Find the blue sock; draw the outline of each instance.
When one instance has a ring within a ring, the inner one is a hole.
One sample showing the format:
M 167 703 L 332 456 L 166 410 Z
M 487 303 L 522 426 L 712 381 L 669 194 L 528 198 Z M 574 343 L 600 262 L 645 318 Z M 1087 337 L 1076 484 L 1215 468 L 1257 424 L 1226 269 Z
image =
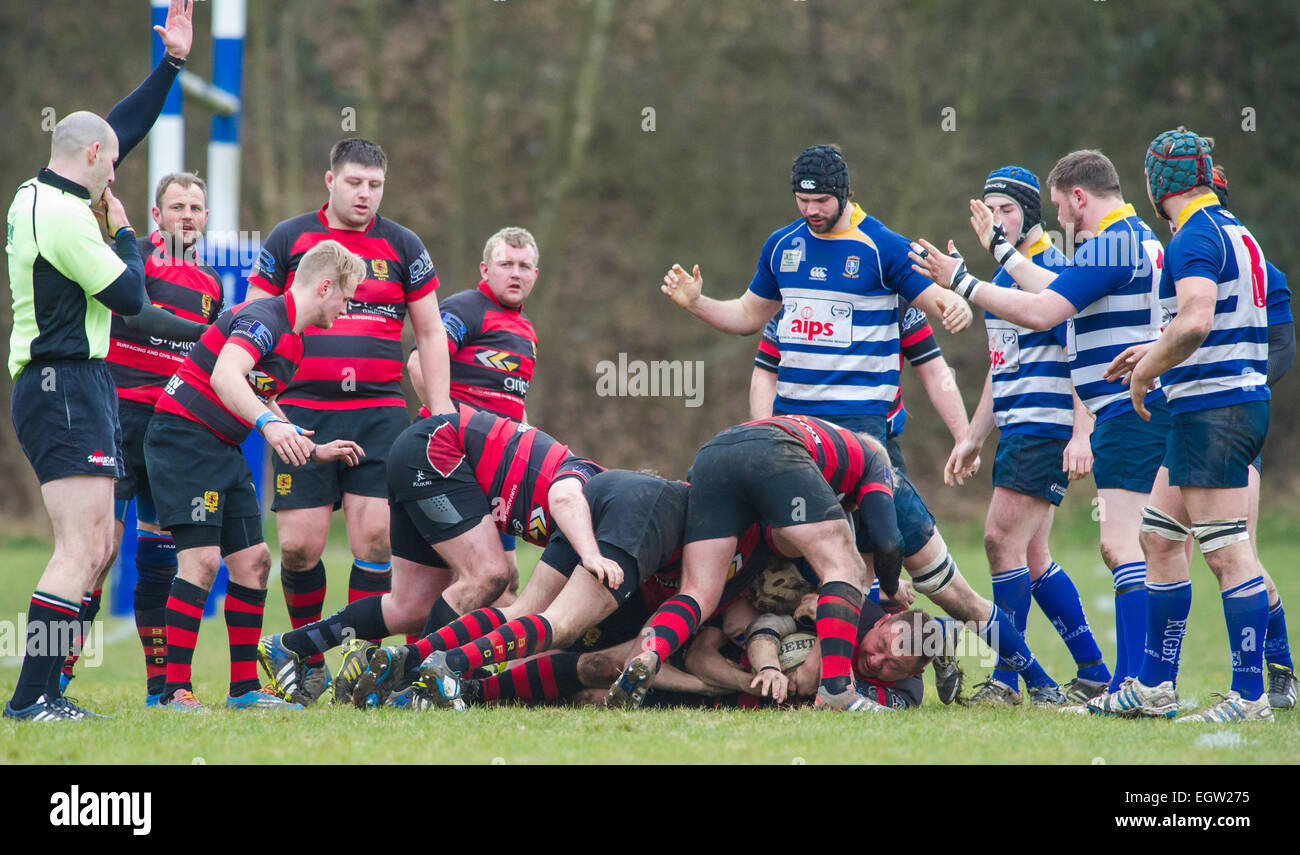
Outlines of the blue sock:
M 1146 566 L 1144 560 L 1121 565 L 1111 570 L 1114 578 L 1117 657 L 1109 691 L 1117 691 L 1124 678 L 1137 675 L 1142 662 L 1147 618 L 1145 578 Z
M 171 578 L 177 572 L 177 551 L 172 535 L 137 529 L 136 567 L 139 575 L 155 578 Z
M 1038 663 L 1024 641 L 1023 636 L 1016 630 L 1010 617 L 995 604 L 989 619 L 980 624 L 977 635 L 987 644 L 1006 662 L 1017 670 L 1029 688 L 1047 685 L 1055 686 L 1056 684 Z
M 877 605 L 879 605 L 880 599 L 880 586 L 877 579 L 873 579 L 872 585 L 866 596 L 868 600 Z
M 1027 624 L 1027 615 L 1030 604 L 1030 583 L 1029 568 L 1025 566 L 992 575 L 993 600 L 996 606 L 1011 618 L 1016 630 L 1023 637 Z M 1001 660 L 991 676 L 1014 690 L 1019 689 L 1019 678 L 1017 672 L 1006 660 Z
M 1280 598 L 1276 605 L 1269 610 L 1267 632 L 1264 647 L 1264 651 L 1267 662 L 1288 668 L 1294 669 L 1289 643 L 1284 609 Z
M 1137 677 L 1145 686 L 1153 687 L 1174 679 L 1192 599 L 1190 580 L 1172 583 L 1146 583 L 1148 618 L 1145 633 L 1144 656 Z
M 1041 577 L 1032 584 L 1031 589 L 1034 600 L 1056 629 L 1070 652 L 1078 668 L 1078 677 L 1095 682 L 1110 682 L 1111 676 L 1087 621 L 1077 589 L 1071 579 L 1057 563 L 1053 562 Z
M 1266 636 L 1269 613 L 1266 589 L 1261 575 L 1221 592 L 1233 667 L 1232 690 L 1238 692 L 1244 700 L 1257 700 L 1264 694 L 1264 652 L 1259 640 Z

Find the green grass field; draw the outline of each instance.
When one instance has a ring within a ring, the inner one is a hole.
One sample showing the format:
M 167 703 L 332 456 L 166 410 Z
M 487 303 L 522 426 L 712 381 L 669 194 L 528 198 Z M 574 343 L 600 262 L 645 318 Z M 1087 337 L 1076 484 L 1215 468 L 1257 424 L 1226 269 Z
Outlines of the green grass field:
M 228 677 L 225 627 L 221 618 L 205 621 L 195 659 L 196 693 L 217 708 L 202 718 L 143 708 L 143 662 L 131 620 L 105 618 L 104 647 L 98 667 L 81 667 L 69 693 L 94 710 L 115 716 L 112 721 L 56 727 L 0 722 L 0 762 L 9 763 L 489 763 L 998 763 L 1215 764 L 1300 762 L 1300 713 L 1280 712 L 1274 725 L 1228 728 L 1149 721 L 1101 720 L 1027 708 L 988 710 L 941 706 L 934 698 L 928 672 L 926 704 L 919 710 L 888 716 L 836 715 L 811 710 L 746 712 L 646 711 L 628 714 L 596 709 L 474 709 L 464 714 L 380 710 L 366 713 L 320 705 L 297 714 L 228 713 L 220 708 Z M 1089 490 L 1074 490 L 1061 510 L 1053 540 L 1054 556 L 1074 577 L 1104 653 L 1114 656 L 1110 577 L 1097 553 Z M 1180 674 L 1180 692 L 1193 708 L 1208 704 L 1212 691 L 1226 691 L 1230 679 L 1220 598 L 1209 570 L 1198 557 L 1193 569 L 1194 603 Z M 29 538 L 1 542 L 0 613 L 10 633 L 49 554 L 47 543 Z M 1288 603 L 1300 603 L 1300 584 L 1294 578 L 1292 514 L 1278 513 L 1263 521 L 1259 549 Z M 987 594 L 990 588 L 978 521 L 944 532 L 973 587 Z M 1032 612 L 1028 639 L 1037 656 L 1061 683 L 1074 675 L 1064 644 L 1039 612 Z M 332 578 L 326 613 L 343 604 L 349 558 L 341 529 L 335 528 L 325 560 Z M 289 623 L 277 580 L 272 579 L 265 630 L 285 630 Z M 9 653 L 0 662 L 0 693 L 8 698 L 19 671 Z M 987 674 L 975 656 L 964 661 L 968 687 Z M 537 559 L 537 551 L 525 546 L 519 557 L 525 570 Z

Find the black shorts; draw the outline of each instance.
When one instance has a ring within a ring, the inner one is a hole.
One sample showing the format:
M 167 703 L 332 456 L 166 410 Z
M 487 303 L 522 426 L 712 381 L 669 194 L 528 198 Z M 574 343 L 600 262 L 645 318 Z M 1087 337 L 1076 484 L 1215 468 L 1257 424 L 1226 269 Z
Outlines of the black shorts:
M 616 561 L 624 571 L 624 581 L 618 590 L 610 592 L 618 602 L 623 602 L 657 571 L 671 560 L 675 552 L 681 548 L 686 518 L 689 488 L 685 483 L 625 470 L 610 470 L 594 476 L 582 487 L 591 512 L 593 529 L 602 555 Z M 578 555 L 562 532 L 557 530 L 550 538 L 541 560 L 568 578 L 579 563 Z
M 420 564 L 446 566 L 431 547 L 472 529 L 491 513 L 491 506 L 476 478 L 472 465 L 463 456 L 450 473 L 445 474 L 433 468 L 428 455 L 429 436 L 443 416 L 435 416 L 417 422 L 401 433 L 390 449 L 387 466 L 387 495 L 390 506 L 390 539 L 394 555 Z
M 297 467 L 284 463 L 276 453 L 271 453 L 274 491 L 271 507 L 273 511 L 328 506 L 339 509 L 344 493 L 381 498 L 387 495 L 386 463 L 393 443 L 411 421 L 405 408 L 388 406 L 348 410 L 321 410 L 289 405 L 282 408 L 293 424 L 315 431 L 311 441 L 321 444 L 338 439 L 352 440 L 361 445 L 365 453 L 357 466 L 351 467 L 342 461 L 320 464 L 308 464 Z
M 127 501 L 140 497 L 148 503 L 152 497 L 147 474 L 144 444 L 147 427 L 155 411 L 152 405 L 130 400 L 119 400 L 119 417 L 121 429 L 121 467 L 123 471 L 115 486 L 115 499 Z
M 118 421 L 118 399 L 115 385 L 106 362 L 97 360 L 31 361 L 15 378 L 11 396 L 11 418 L 21 446 L 41 484 L 75 475 L 94 475 L 116 478 L 121 476 L 120 459 L 121 430 Z
M 767 425 L 734 427 L 713 438 L 699 450 L 688 476 L 691 484 L 685 542 L 727 537 L 739 537 L 752 522 L 763 522 L 775 528 L 847 518 L 841 504 L 801 442 L 777 426 Z
M 587 629 L 579 639 L 568 649 L 572 652 L 583 653 L 596 651 L 622 644 L 637 637 L 640 631 L 650 619 L 653 613 L 642 595 L 638 592 L 622 602 L 618 608 L 595 626 Z
M 260 506 L 249 468 L 240 447 L 224 442 L 203 425 L 175 414 L 158 412 L 149 422 L 144 445 L 151 475 L 150 484 L 160 526 L 173 534 L 178 550 L 204 546 L 220 546 L 223 556 L 263 542 Z

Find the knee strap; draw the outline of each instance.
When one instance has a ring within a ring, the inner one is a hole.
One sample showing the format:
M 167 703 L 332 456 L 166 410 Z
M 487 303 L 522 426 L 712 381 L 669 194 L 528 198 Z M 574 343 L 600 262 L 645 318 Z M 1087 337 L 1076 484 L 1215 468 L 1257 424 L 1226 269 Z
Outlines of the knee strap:
M 1171 516 L 1151 506 L 1145 506 L 1142 511 L 1142 518 L 1141 531 L 1157 534 L 1172 541 L 1184 543 L 1188 535 L 1193 532 Z
M 937 559 L 926 566 L 910 573 L 914 590 L 922 594 L 932 597 L 941 593 L 951 584 L 957 573 L 957 566 L 950 553 L 945 552 Z
M 1199 542 L 1203 554 L 1207 554 L 1216 550 L 1248 539 L 1247 517 L 1230 519 L 1212 520 L 1193 524 L 1191 531 Z

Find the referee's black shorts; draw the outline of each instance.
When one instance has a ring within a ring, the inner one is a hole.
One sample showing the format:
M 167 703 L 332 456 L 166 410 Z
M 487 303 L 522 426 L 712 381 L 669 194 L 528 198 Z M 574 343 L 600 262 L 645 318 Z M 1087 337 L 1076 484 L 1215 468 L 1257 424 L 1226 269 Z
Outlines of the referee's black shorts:
M 32 361 L 26 365 L 15 380 L 11 396 L 11 418 L 21 446 L 41 484 L 76 475 L 95 475 L 117 478 L 122 476 L 117 391 L 109 369 L 103 359 L 82 360 Z

